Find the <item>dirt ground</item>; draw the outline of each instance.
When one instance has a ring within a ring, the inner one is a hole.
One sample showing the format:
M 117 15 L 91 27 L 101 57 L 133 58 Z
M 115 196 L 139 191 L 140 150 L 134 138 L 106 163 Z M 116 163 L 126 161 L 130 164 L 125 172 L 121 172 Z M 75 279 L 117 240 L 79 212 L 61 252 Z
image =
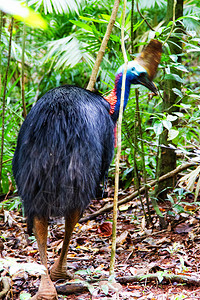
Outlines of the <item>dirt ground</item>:
M 115 271 L 117 277 L 144 275 L 143 280 L 124 284 L 108 282 L 110 258 L 112 222 L 112 213 L 107 213 L 99 216 L 93 220 L 77 224 L 71 242 L 68 255 L 68 267 L 71 272 L 77 272 L 88 284 L 89 291 L 84 291 L 77 294 L 63 295 L 59 294 L 59 299 L 81 300 L 86 299 L 174 299 L 200 299 L 200 277 L 199 273 L 200 257 L 200 249 L 199 222 L 200 214 L 198 205 L 180 204 L 184 211 L 173 216 L 169 214 L 167 220 L 168 228 L 160 231 L 158 219 L 152 209 L 153 227 L 147 227 L 139 200 L 134 200 L 120 207 L 118 218 L 116 264 Z M 9 211 L 5 207 L 1 209 L 0 218 L 1 241 L 0 245 L 1 257 L 9 261 L 8 265 L 2 267 L 1 276 L 8 276 L 11 286 L 10 290 L 3 299 L 26 299 L 23 293 L 35 294 L 38 288 L 40 280 L 39 275 L 30 275 L 30 272 L 24 271 L 23 264 L 28 263 L 40 263 L 37 245 L 34 237 L 29 237 L 26 232 L 26 224 L 22 214 L 21 209 Z M 62 240 L 64 232 L 64 220 L 51 220 L 49 228 L 48 245 L 48 260 L 50 268 L 59 253 L 62 246 Z M 94 200 L 85 213 L 86 215 L 113 201 L 109 198 L 101 200 Z M 184 276 L 189 278 L 188 283 L 164 278 L 166 274 Z M 165 203 L 160 207 L 164 214 L 170 206 Z M 157 278 L 149 279 L 152 274 L 157 274 Z M 10 262 L 10 258 L 15 258 L 14 262 Z M 194 277 L 196 281 L 189 280 Z M 60 281 L 57 285 L 62 284 Z

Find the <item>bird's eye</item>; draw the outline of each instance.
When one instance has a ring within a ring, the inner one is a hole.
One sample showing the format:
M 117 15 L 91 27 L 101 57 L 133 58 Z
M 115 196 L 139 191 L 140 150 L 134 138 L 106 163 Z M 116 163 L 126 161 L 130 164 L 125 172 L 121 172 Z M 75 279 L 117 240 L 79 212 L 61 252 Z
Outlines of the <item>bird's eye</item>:
M 135 71 L 135 67 L 132 67 L 132 71 Z
M 141 72 L 139 75 L 139 77 L 145 77 L 146 76 L 146 72 Z

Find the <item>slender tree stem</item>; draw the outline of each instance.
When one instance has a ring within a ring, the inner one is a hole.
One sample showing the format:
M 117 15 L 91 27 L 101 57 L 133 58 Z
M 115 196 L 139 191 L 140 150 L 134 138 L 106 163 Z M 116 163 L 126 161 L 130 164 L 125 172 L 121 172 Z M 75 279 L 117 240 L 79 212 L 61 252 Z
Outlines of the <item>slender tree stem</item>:
M 23 109 L 23 113 L 24 119 L 27 115 L 25 99 L 25 82 L 24 73 L 25 57 L 24 59 L 25 55 L 25 48 L 26 32 L 26 26 L 24 22 L 23 27 L 23 31 L 22 48 L 22 63 L 21 76 L 22 74 L 21 79 L 21 89 L 22 101 Z
M 120 0 L 115 0 L 112 12 L 109 23 L 108 24 L 107 29 L 97 56 L 92 72 L 87 88 L 89 90 L 93 90 L 95 84 L 98 71 L 104 54 L 112 31 L 116 18 L 119 6 Z
M 135 119 L 134 133 L 134 154 L 133 152 L 134 158 L 134 179 L 135 187 L 138 192 L 138 195 L 142 208 L 145 218 L 146 222 L 149 223 L 148 219 L 144 206 L 141 195 L 140 190 L 140 186 L 138 170 L 137 165 L 136 157 L 136 153 L 138 150 L 138 125 L 140 121 L 138 112 L 139 110 L 138 102 L 139 100 L 139 94 L 138 89 L 135 89 L 136 101 Z M 144 154 L 140 150 L 141 156 Z
M 10 63 L 11 53 L 12 33 L 13 29 L 14 18 L 12 16 L 11 20 L 10 33 L 9 44 L 8 55 L 7 66 L 5 75 L 4 86 L 3 98 L 2 103 L 3 101 L 2 112 L 2 134 L 1 143 L 0 160 L 0 186 L 1 188 L 2 170 L 3 156 L 4 144 L 4 140 L 5 122 L 5 117 L 6 99 L 6 90 L 7 84 L 8 72 Z
M 1 97 L 2 81 L 2 69 L 1 65 L 2 61 L 2 52 L 0 49 L 0 103 L 1 101 Z M 1 39 L 3 24 L 3 14 L 1 10 L 0 13 L 0 48 L 1 46 Z
M 138 0 L 136 2 L 136 4 L 137 10 L 141 17 L 145 22 L 149 28 L 153 31 L 155 31 L 145 18 L 140 11 L 138 3 Z
M 176 8 L 177 0 L 174 0 L 173 7 L 173 15 L 172 19 L 173 23 L 171 27 L 171 29 L 168 36 L 167 37 L 163 44 L 163 46 L 164 46 L 166 42 L 167 42 L 171 35 L 175 26 L 175 20 L 176 16 L 175 18 L 176 12 Z
M 141 122 L 139 106 L 139 92 L 137 88 L 136 90 L 136 109 L 138 124 L 139 133 L 141 146 L 141 156 L 142 160 L 143 172 L 145 188 L 145 194 L 147 206 L 148 212 L 148 218 L 146 218 L 147 223 L 151 223 L 151 216 L 150 207 L 148 191 L 147 184 L 147 178 L 145 162 L 144 153 L 144 148 L 142 136 L 142 131 Z
M 131 15 L 131 54 L 133 54 L 134 50 L 133 44 L 134 38 L 133 28 L 134 26 L 134 0 L 132 0 Z
M 119 167 L 121 151 L 121 129 L 123 112 L 124 102 L 125 85 L 128 61 L 125 48 L 124 37 L 124 28 L 126 12 L 126 0 L 124 2 L 122 19 L 121 32 L 121 46 L 125 64 L 124 65 L 124 69 L 122 81 L 121 97 L 118 123 L 117 140 L 117 152 L 115 162 L 115 188 L 114 192 L 113 209 L 113 216 L 112 237 L 111 258 L 110 263 L 110 275 L 114 275 L 115 258 L 116 248 L 116 241 L 117 221 L 118 201 L 119 179 Z

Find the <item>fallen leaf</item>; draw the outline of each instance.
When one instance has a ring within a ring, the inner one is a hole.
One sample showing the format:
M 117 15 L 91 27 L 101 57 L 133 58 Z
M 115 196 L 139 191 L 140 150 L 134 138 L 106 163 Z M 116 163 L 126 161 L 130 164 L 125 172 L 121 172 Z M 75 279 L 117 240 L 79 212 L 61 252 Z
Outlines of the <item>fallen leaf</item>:
M 112 222 L 108 221 L 105 222 L 98 227 L 98 233 L 103 236 L 110 236 L 112 233 Z
M 182 224 L 177 225 L 174 230 L 175 232 L 180 234 L 181 233 L 187 233 L 193 230 L 192 229 L 189 225 L 190 224 L 184 223 L 180 223 Z
M 116 238 L 116 242 L 117 244 L 121 244 L 121 245 L 125 242 L 129 232 L 128 231 L 124 231 L 120 236 Z

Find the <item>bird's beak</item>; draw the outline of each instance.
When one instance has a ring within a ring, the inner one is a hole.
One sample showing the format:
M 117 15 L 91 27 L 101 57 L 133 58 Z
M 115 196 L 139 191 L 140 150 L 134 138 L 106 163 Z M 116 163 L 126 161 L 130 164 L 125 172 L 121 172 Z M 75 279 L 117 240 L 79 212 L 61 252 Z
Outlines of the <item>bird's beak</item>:
M 148 78 L 148 74 L 147 76 L 144 76 L 138 79 L 139 83 L 143 85 L 153 92 L 156 96 L 157 94 L 157 90 L 156 86 L 153 81 L 152 81 Z

